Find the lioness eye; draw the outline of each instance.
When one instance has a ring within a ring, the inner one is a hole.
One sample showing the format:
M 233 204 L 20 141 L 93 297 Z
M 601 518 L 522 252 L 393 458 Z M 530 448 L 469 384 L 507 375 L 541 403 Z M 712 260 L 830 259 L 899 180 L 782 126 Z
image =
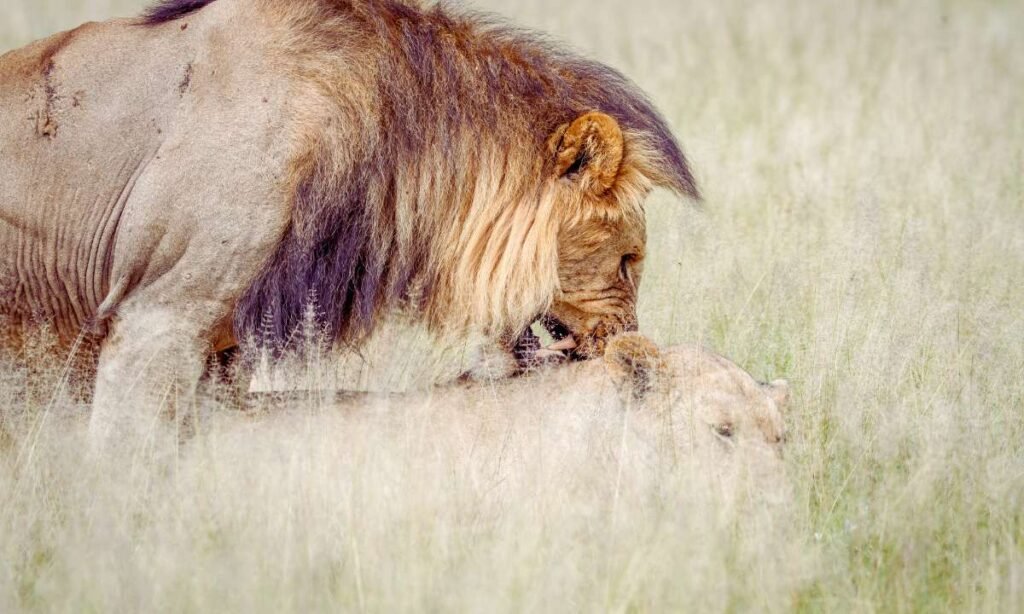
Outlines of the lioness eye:
M 719 424 L 714 427 L 715 432 L 719 435 L 727 438 L 733 436 L 733 429 L 731 424 Z

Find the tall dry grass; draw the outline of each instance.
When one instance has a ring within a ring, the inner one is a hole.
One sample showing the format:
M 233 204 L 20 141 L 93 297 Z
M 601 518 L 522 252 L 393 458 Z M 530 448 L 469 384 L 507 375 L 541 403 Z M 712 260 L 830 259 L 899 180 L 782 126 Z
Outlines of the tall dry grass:
M 437 421 L 429 411 L 388 412 L 386 402 L 353 414 L 336 413 L 315 394 L 276 420 L 226 419 L 213 390 L 201 408 L 213 417 L 191 442 L 114 469 L 83 460 L 79 426 L 86 410 L 63 376 L 63 366 L 36 355 L 6 363 L 0 381 L 0 438 L 0 610 L 104 611 L 489 610 L 1024 611 L 1024 193 L 1024 4 L 994 1 L 739 2 L 617 2 L 525 0 L 511 7 L 493 0 L 479 5 L 543 28 L 632 75 L 664 109 L 695 162 L 708 202 L 698 211 L 662 197 L 651 203 L 651 257 L 640 316 L 647 333 L 663 342 L 701 339 L 766 379 L 786 375 L 794 384 L 787 465 L 790 500 L 767 499 L 755 489 L 729 488 L 685 464 L 639 468 L 614 448 L 614 432 L 562 433 L 541 416 L 519 418 L 513 407 L 485 422 Z M 12 2 L 0 27 L 0 45 L 12 46 L 88 17 L 135 11 L 135 2 Z M 370 370 L 384 382 L 414 380 L 415 364 L 385 342 Z M 570 403 L 551 410 L 585 423 L 589 408 Z

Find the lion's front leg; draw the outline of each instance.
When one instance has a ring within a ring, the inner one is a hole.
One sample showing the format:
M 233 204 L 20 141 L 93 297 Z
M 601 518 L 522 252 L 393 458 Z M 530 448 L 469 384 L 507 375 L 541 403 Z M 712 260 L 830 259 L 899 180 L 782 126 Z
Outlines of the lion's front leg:
M 206 357 L 210 349 L 203 333 L 209 326 L 209 313 L 199 314 L 196 310 L 162 306 L 142 306 L 119 313 L 101 349 L 89 434 L 93 449 L 105 453 L 133 453 L 150 445 L 161 433 L 173 434 L 192 413 L 196 385 L 203 372 Z

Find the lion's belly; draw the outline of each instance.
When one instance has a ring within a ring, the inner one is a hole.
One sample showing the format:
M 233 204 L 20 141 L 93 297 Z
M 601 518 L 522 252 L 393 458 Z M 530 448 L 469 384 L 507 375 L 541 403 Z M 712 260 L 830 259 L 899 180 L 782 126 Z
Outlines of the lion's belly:
M 22 320 L 43 320 L 51 322 L 61 337 L 72 337 L 91 324 L 110 287 L 109 258 L 130 186 L 131 171 L 139 165 L 127 156 L 110 185 L 103 187 L 81 183 L 59 173 L 18 173 L 18 165 L 7 165 L 0 173 L 0 184 L 4 185 L 0 205 L 0 312 Z

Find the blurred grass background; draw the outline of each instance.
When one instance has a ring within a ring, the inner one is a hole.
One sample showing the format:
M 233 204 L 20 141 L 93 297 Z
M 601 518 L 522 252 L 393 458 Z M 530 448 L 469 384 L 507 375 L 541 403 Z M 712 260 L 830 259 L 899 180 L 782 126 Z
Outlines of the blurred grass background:
M 765 379 L 789 376 L 795 387 L 787 460 L 792 506 L 722 506 L 721 493 L 679 490 L 691 483 L 674 479 L 633 492 L 624 524 L 600 487 L 608 465 L 564 443 L 562 470 L 553 474 L 535 459 L 513 455 L 505 464 L 456 456 L 428 433 L 394 427 L 342 445 L 325 432 L 234 440 L 206 437 L 176 471 L 141 479 L 139 492 L 107 492 L 107 504 L 93 503 L 109 486 L 101 474 L 77 475 L 61 433 L 37 430 L 33 461 L 12 453 L 0 467 L 0 556 L 10 563 L 0 573 L 0 606 L 26 610 L 365 609 L 373 610 L 856 611 L 1024 611 L 1024 36 L 1024 4 L 994 0 L 821 2 L 778 0 L 701 2 L 657 0 L 549 2 L 480 0 L 472 5 L 543 30 L 621 69 L 648 91 L 668 118 L 692 159 L 707 200 L 699 209 L 659 194 L 650 204 L 650 256 L 641 309 L 642 328 L 661 342 L 702 340 Z M 139 1 L 9 0 L 0 27 L 0 48 L 13 47 L 87 19 L 138 13 Z M 503 484 L 497 501 L 485 498 L 494 483 Z M 1 400 L 25 398 L 10 386 Z

